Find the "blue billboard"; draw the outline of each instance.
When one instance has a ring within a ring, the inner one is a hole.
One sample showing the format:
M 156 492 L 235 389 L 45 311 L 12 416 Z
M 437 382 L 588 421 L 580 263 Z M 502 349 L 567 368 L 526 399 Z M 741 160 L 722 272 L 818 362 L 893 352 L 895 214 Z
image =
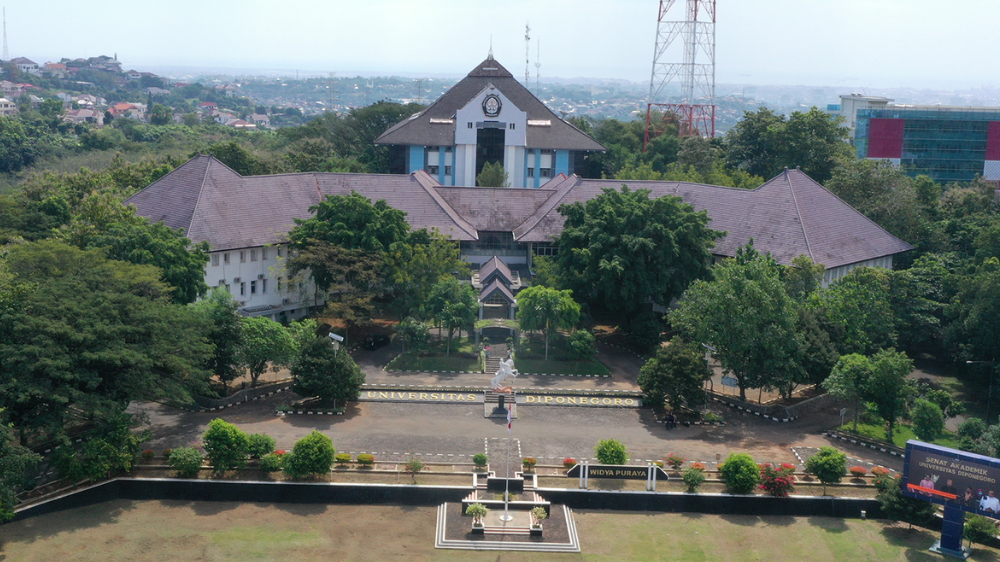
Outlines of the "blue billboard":
M 1000 459 L 911 440 L 906 445 L 902 485 L 902 493 L 906 496 L 995 518 L 1000 520 Z

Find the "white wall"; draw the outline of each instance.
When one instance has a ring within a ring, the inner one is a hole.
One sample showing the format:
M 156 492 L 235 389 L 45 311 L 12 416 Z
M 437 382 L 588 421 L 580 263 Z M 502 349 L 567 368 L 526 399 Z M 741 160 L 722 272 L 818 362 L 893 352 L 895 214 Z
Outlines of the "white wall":
M 286 246 L 269 246 L 211 252 L 205 271 L 205 283 L 212 288 L 225 284 L 236 301 L 240 302 L 240 312 L 250 316 L 270 316 L 277 321 L 283 311 L 288 318 L 298 318 L 306 314 L 308 307 L 323 304 L 315 299 L 315 286 L 310 277 L 303 278 L 301 290 L 296 282 L 290 281 L 284 267 L 288 255 Z M 227 253 L 230 259 L 226 264 Z

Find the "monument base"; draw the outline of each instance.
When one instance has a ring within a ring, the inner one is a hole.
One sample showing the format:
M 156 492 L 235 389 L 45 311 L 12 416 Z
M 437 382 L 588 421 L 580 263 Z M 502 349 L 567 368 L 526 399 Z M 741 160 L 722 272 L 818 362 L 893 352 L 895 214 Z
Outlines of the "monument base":
M 929 549 L 929 551 L 946 556 L 967 560 L 971 554 L 971 549 L 962 546 L 958 551 L 941 547 L 941 541 L 937 540 Z
M 506 418 L 507 414 L 507 407 L 510 408 L 512 419 L 518 419 L 517 406 L 513 401 L 509 401 L 506 408 L 497 408 L 494 404 L 488 403 L 484 403 L 484 417 L 489 418 Z

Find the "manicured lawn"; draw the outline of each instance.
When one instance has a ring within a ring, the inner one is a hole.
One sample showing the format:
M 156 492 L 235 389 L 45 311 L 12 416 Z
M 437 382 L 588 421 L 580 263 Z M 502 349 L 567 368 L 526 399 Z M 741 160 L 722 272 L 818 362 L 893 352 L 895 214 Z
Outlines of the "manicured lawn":
M 568 347 L 565 337 L 561 333 L 553 336 L 549 349 L 548 361 L 545 360 L 545 344 L 541 336 L 536 336 L 523 340 L 515 356 L 515 367 L 522 373 L 538 373 L 576 375 L 588 375 L 609 376 L 610 372 L 604 365 L 595 360 L 577 360 Z
M 858 434 L 864 437 L 881 441 L 887 441 L 886 434 L 886 429 L 884 425 L 880 426 L 858 423 Z M 906 441 L 912 439 L 918 439 L 910 427 L 903 425 L 898 425 L 894 427 L 893 438 L 893 442 L 896 446 L 905 447 Z M 959 442 L 958 436 L 951 432 L 945 431 L 931 442 L 945 447 L 958 448 Z M 844 425 L 843 430 L 853 432 L 853 424 L 849 422 Z
M 398 370 L 417 371 L 466 371 L 481 372 L 481 365 L 477 358 L 459 357 L 433 356 L 420 357 L 408 354 L 396 356 L 385 368 L 390 371 Z
M 941 557 L 926 550 L 940 534 L 920 528 L 911 530 L 881 521 L 846 520 L 821 517 L 770 517 L 577 510 L 574 514 L 583 552 L 576 554 L 447 550 L 434 549 L 435 507 L 392 506 L 116 500 L 3 525 L 0 559 L 26 561 L 119 562 L 177 560 L 233 561 L 259 560 L 278 561 L 492 561 L 516 562 L 553 560 L 609 562 L 614 561 L 754 561 L 783 562 L 843 560 L 848 561 L 941 561 Z M 970 560 L 997 560 L 998 551 L 977 546 Z

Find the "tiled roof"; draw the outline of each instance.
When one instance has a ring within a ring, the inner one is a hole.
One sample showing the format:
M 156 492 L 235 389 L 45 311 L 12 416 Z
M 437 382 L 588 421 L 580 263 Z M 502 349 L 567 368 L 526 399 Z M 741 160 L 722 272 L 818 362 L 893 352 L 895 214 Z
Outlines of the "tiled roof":
M 284 241 L 295 220 L 312 216 L 308 209 L 327 195 L 346 195 L 354 191 L 407 212 L 406 219 L 413 228 L 436 229 L 455 240 L 476 240 L 479 230 L 511 232 L 519 242 L 551 242 L 563 229 L 563 217 L 558 212 L 559 205 L 592 199 L 606 188 L 621 189 L 622 180 L 589 180 L 558 175 L 540 189 L 441 188 L 424 170 L 404 175 L 311 173 L 242 177 L 212 157 L 199 155 L 126 201 L 136 206 L 138 214 L 186 231 L 192 241 L 206 241 L 216 250 L 258 246 Z M 630 189 L 648 189 L 652 197 L 672 195 L 709 214 L 711 228 L 728 233 L 713 248 L 714 255 L 732 256 L 752 238 L 758 250 L 770 252 L 779 263 L 788 265 L 794 257 L 804 254 L 829 268 L 880 258 L 909 250 L 913 247 L 882 229 L 799 170 L 787 170 L 754 190 L 748 190 L 682 182 L 628 181 Z
M 474 68 L 469 74 L 416 116 L 406 118 L 389 129 L 376 140 L 376 144 L 402 145 L 449 146 L 455 143 L 455 124 L 431 124 L 430 119 L 450 119 L 473 98 L 490 84 L 498 89 L 519 109 L 527 113 L 527 120 L 550 120 L 551 126 L 527 126 L 526 137 L 526 148 L 606 151 L 605 147 L 561 118 L 550 110 L 495 60 L 490 57 Z
M 512 283 L 512 276 L 509 267 L 497 257 L 495 256 L 481 266 L 479 273 L 479 284 L 488 285 L 494 278 L 509 287 Z
M 504 296 L 508 302 L 512 304 L 516 303 L 516 300 L 512 292 L 503 284 L 498 279 L 494 279 L 490 284 L 486 286 L 480 291 L 479 298 L 480 302 L 487 300 L 493 293 L 498 292 Z

